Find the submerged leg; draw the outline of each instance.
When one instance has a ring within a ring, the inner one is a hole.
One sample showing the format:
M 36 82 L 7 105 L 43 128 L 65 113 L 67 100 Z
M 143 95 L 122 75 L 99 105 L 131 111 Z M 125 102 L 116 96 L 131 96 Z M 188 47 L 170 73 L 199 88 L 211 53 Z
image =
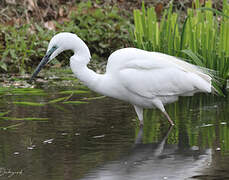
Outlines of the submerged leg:
M 138 106 L 134 105 L 135 110 L 137 114 L 138 118 L 140 122 L 140 127 L 143 127 L 143 122 L 144 124 L 143 119 L 143 108 Z
M 174 124 L 174 123 L 169 116 L 166 111 L 162 102 L 158 99 L 154 99 L 154 101 L 153 102 L 156 107 L 162 111 L 162 112 L 166 117 L 171 125 L 172 127 Z
M 172 126 L 176 125 L 174 123 L 169 116 L 166 111 L 162 111 L 163 113 L 166 117 L 171 125 Z

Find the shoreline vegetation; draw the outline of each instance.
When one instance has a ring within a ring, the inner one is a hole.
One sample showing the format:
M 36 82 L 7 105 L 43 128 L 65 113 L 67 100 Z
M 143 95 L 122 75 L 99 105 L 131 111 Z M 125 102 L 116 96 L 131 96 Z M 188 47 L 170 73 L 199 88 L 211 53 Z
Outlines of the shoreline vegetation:
M 229 19 L 215 12 L 218 11 L 229 16 L 229 6 L 226 0 L 221 2 L 212 0 L 176 1 L 165 0 L 157 3 L 135 0 L 131 2 L 120 0 L 102 1 L 76 1 L 70 0 L 66 1 L 58 0 L 28 0 L 24 1 L 4 0 L 0 2 L 2 10 L 0 14 L 1 18 L 0 23 L 0 71 L 3 81 L 6 73 L 13 73 L 27 79 L 27 73 L 31 73 L 45 53 L 49 41 L 55 33 L 66 31 L 75 33 L 85 41 L 91 51 L 93 61 L 89 64 L 90 68 L 100 72 L 104 71 L 108 56 L 114 51 L 121 48 L 132 46 L 152 51 L 157 51 L 188 59 L 194 64 L 213 69 L 219 72 L 218 76 L 222 79 L 227 80 L 229 71 L 229 60 L 227 49 L 228 29 Z M 65 52 L 54 60 L 49 66 L 54 69 L 69 66 L 68 60 L 72 52 Z M 196 10 L 199 8 L 212 8 L 214 11 Z M 200 33 L 203 30 L 208 32 L 206 36 Z M 206 44 L 201 39 L 205 39 Z M 226 81 L 223 82 L 225 88 Z M 217 52 L 223 49 L 223 52 Z
M 171 3 L 168 9 L 163 11 L 162 18 L 158 20 L 157 15 L 157 10 L 153 7 L 146 8 L 143 2 L 141 10 L 134 10 L 134 20 L 135 28 L 132 34 L 131 38 L 136 47 L 150 51 L 155 51 L 164 53 L 181 58 L 195 65 L 210 69 L 215 71 L 214 73 L 218 78 L 218 85 L 214 84 L 214 86 L 224 86 L 223 90 L 226 85 L 226 80 L 229 76 L 229 43 L 228 39 L 229 33 L 229 4 L 227 0 L 223 0 L 223 4 L 222 11 L 213 8 L 212 0 L 207 0 L 203 6 L 200 0 L 194 0 L 191 8 L 187 8 L 187 16 L 183 19 L 181 18 L 178 11 L 173 11 L 173 4 Z

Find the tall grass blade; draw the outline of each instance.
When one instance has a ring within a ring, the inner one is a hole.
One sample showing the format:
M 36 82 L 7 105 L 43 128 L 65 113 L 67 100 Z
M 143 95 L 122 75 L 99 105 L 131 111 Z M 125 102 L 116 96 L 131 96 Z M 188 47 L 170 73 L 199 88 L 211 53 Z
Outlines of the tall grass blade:
M 196 65 L 204 67 L 204 65 L 201 60 L 193 51 L 189 49 L 186 49 L 181 51 L 182 52 L 189 56 L 193 61 Z

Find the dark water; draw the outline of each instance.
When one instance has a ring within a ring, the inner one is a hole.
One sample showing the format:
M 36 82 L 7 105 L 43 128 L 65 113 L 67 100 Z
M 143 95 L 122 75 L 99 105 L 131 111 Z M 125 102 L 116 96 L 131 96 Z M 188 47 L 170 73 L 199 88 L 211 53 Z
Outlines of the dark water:
M 190 179 L 229 179 L 229 106 L 227 98 L 212 97 L 203 95 L 198 95 L 194 97 L 183 98 L 177 103 L 166 107 L 171 117 L 175 122 L 176 126 L 171 128 L 162 114 L 157 110 L 151 110 L 145 111 L 145 125 L 143 129 L 139 129 L 134 110 L 130 105 L 110 98 L 87 100 L 88 104 L 79 104 L 47 103 L 56 98 L 67 96 L 55 91 L 40 95 L 30 94 L 1 94 L 0 112 L 9 112 L 0 119 L 0 179 L 25 180 L 29 179 L 38 180 L 76 180 L 80 179 L 87 180 L 126 180 L 171 179 L 175 180 Z M 98 95 L 91 93 L 87 94 L 69 95 L 70 100 L 80 100 L 86 97 L 93 97 Z M 35 106 L 19 104 L 14 102 L 40 102 L 48 104 L 42 106 Z M 22 120 L 28 118 L 48 118 L 48 120 Z

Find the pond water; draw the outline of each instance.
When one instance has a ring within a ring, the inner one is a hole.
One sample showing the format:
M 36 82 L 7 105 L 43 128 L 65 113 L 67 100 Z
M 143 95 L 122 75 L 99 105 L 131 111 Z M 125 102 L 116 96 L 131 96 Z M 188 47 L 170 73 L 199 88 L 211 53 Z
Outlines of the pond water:
M 134 110 L 129 104 L 110 98 L 100 96 L 85 89 L 69 91 L 64 90 L 10 89 L 3 89 L 0 94 L 0 179 L 23 180 L 31 179 L 36 180 L 92 180 L 102 179 L 107 180 L 126 180 L 171 179 L 175 180 L 190 179 L 229 179 L 229 104 L 227 98 L 215 97 L 204 95 L 197 95 L 193 97 L 180 98 L 179 102 L 166 106 L 171 118 L 175 121 L 175 126 L 171 128 L 163 115 L 157 110 L 148 110 L 144 112 L 145 124 L 143 129 L 139 128 Z

